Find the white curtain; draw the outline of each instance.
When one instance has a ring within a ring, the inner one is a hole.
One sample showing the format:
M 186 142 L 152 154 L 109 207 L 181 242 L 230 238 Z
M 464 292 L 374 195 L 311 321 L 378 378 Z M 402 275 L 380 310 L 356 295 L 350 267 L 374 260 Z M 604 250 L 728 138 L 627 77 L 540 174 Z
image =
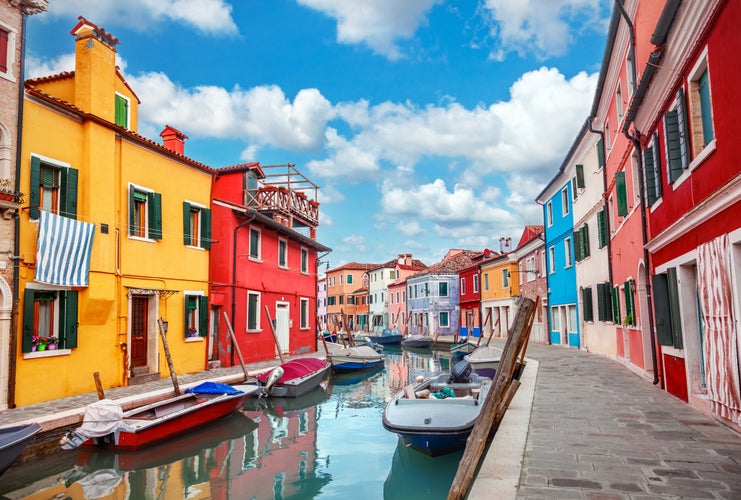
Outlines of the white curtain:
M 703 328 L 703 349 L 708 393 L 711 403 L 711 411 L 722 417 L 737 423 L 741 424 L 741 393 L 739 380 L 738 336 L 733 308 L 733 294 L 730 270 L 731 262 L 731 248 L 726 234 L 698 247 L 698 289 Z

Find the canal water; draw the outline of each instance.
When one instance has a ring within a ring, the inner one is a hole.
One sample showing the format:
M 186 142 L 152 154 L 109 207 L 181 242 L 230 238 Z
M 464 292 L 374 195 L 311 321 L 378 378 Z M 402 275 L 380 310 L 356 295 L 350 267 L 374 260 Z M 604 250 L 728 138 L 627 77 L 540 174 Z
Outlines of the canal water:
M 117 453 L 83 450 L 62 451 L 36 461 L 13 467 L 0 477 L 0 499 L 171 499 L 400 499 L 404 500 L 446 498 L 463 452 L 432 458 L 405 447 L 396 435 L 385 430 L 382 425 L 382 412 L 392 396 L 419 375 L 428 376 L 450 369 L 450 354 L 433 351 L 413 352 L 397 348 L 385 351 L 385 367 L 371 373 L 333 375 L 319 388 L 300 398 L 250 400 L 241 411 L 196 432 L 136 453 Z

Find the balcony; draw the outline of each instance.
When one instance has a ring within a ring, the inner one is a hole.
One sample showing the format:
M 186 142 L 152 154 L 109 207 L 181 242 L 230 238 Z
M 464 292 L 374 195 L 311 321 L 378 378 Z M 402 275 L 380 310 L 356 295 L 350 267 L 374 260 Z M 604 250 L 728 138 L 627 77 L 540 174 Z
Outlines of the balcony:
M 11 214 L 16 212 L 24 201 L 24 193 L 14 191 L 12 187 L 9 186 L 9 183 L 3 182 L 5 180 L 0 178 L 0 213 L 5 218 L 7 218 L 7 214 Z
M 253 208 L 291 228 L 306 227 L 313 229 L 318 226 L 318 210 L 319 204 L 316 200 L 318 192 L 318 186 L 305 177 L 291 163 L 286 165 L 266 166 L 261 167 L 265 173 L 265 178 L 258 182 L 255 188 L 244 189 L 244 198 L 246 206 Z

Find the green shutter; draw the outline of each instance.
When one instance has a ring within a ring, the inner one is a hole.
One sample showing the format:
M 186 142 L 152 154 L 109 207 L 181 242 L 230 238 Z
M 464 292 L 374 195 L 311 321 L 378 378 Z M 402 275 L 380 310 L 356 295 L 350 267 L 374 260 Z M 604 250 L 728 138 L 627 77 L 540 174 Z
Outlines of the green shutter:
M 191 245 L 190 222 L 190 217 L 191 205 L 187 202 L 183 202 L 183 226 L 184 236 L 183 240 L 185 245 Z
M 600 138 L 597 143 L 597 147 L 598 163 L 600 168 L 603 168 L 605 165 L 604 143 L 604 140 L 601 138 Z
M 618 287 L 614 287 L 611 289 L 612 309 L 612 318 L 614 323 L 619 325 L 621 322 L 621 316 L 619 296 L 619 291 Z
M 69 218 L 76 219 L 77 213 L 78 172 L 77 169 L 71 168 L 61 170 L 61 185 L 60 214 Z
M 617 214 L 620 216 L 626 216 L 628 212 L 627 193 L 626 180 L 624 171 L 616 172 L 615 177 L 617 197 Z
M 673 341 L 669 300 L 668 280 L 666 274 L 657 274 L 652 276 L 652 283 L 654 312 L 657 336 L 658 344 L 667 346 L 673 345 Z
M 636 324 L 635 311 L 634 311 L 632 290 L 631 289 L 631 280 L 629 280 L 624 283 L 624 293 L 626 312 L 626 318 L 630 315 L 630 320 L 629 324 L 634 325 Z
M 35 292 L 33 289 L 25 288 L 24 295 L 22 333 L 22 352 L 32 352 L 32 341 L 34 333 L 34 302 Z
M 205 249 L 210 249 L 211 239 L 211 210 L 203 208 L 205 209 L 201 209 L 201 247 Z
M 576 177 L 573 177 L 572 180 L 572 187 L 573 199 L 576 199 L 578 195 L 577 186 L 577 181 Z
M 644 176 L 645 180 L 646 202 L 647 206 L 652 206 L 657 201 L 656 188 L 657 182 L 660 182 L 660 179 L 657 179 L 655 166 L 654 162 L 653 147 L 648 147 L 643 152 Z
M 133 186 L 129 186 L 129 226 L 128 235 L 135 235 L 135 198 L 136 192 Z
M 183 336 L 187 338 L 187 334 L 189 326 L 189 314 L 191 309 L 190 304 L 192 297 L 193 296 L 187 295 L 184 296 L 183 319 Z
M 597 285 L 598 297 L 598 315 L 600 321 L 611 321 L 612 297 L 611 293 L 612 291 L 610 283 L 606 282 Z
M 120 95 L 115 95 L 115 124 L 123 127 L 127 127 L 128 123 L 128 101 Z
M 161 194 L 152 192 L 148 194 L 149 234 L 148 237 L 152 239 L 162 239 L 162 223 L 161 200 Z
M 583 313 L 584 321 L 593 321 L 593 312 L 592 295 L 592 291 L 591 287 L 587 287 L 582 290 Z
M 62 291 L 60 294 L 60 327 L 61 333 L 60 337 L 61 347 L 68 349 L 77 348 L 78 318 L 78 291 Z
M 576 261 L 580 261 L 583 257 L 582 253 L 581 236 L 581 229 L 573 232 L 574 240 L 574 256 Z
M 582 251 L 583 255 L 583 259 L 590 256 L 589 233 L 588 225 L 586 222 L 581 231 L 582 233 L 581 237 L 583 249 Z
M 674 348 L 683 349 L 681 315 L 679 301 L 679 293 L 677 276 L 677 272 L 676 268 L 669 268 L 667 271 L 668 287 L 669 307 L 671 315 L 671 327 Z
M 206 337 L 208 332 L 208 318 L 209 314 L 208 305 L 208 296 L 199 296 L 199 333 L 201 337 Z
M 581 164 L 577 164 L 576 167 L 576 183 L 578 188 L 585 188 L 584 166 Z
M 599 249 L 606 247 L 607 242 L 606 214 L 606 211 L 604 208 L 597 213 L 598 237 Z
M 31 157 L 31 170 L 29 192 L 29 215 L 31 219 L 39 219 L 40 194 L 40 170 L 41 160 L 37 157 Z

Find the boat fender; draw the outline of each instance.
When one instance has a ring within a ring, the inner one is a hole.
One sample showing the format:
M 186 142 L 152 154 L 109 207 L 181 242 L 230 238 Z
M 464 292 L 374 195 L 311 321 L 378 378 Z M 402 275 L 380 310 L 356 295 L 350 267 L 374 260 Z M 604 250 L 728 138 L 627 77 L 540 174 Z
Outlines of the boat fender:
M 271 371 L 266 381 L 264 393 L 269 394 L 273 386 L 283 377 L 284 373 L 284 369 L 280 366 L 278 366 Z
M 430 390 L 428 389 L 422 389 L 424 390 L 417 391 L 415 394 L 416 398 L 421 399 L 426 399 L 430 397 Z

